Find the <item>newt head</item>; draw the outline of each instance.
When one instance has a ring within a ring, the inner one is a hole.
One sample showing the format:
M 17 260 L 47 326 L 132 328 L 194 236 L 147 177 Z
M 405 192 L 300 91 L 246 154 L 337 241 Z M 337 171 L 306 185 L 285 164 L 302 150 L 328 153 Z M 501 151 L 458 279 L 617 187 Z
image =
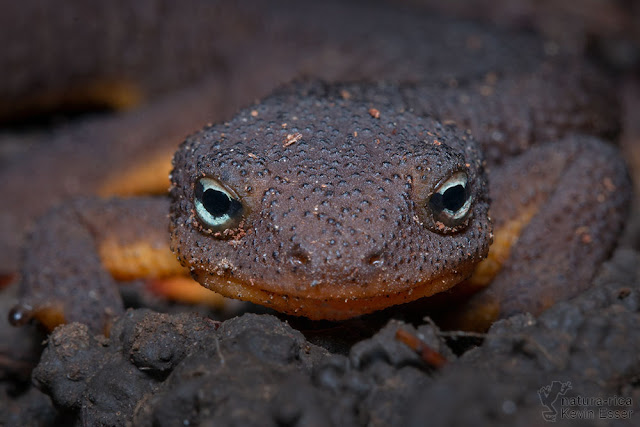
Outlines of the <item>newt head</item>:
M 212 126 L 188 138 L 175 155 L 172 175 L 171 244 L 180 261 L 202 285 L 228 297 L 251 301 L 288 313 L 316 319 L 344 319 L 441 292 L 464 280 L 487 254 L 492 237 L 486 179 L 479 150 L 469 133 L 382 103 L 375 105 L 339 97 L 275 95 L 246 110 L 227 123 Z M 379 114 L 369 114 L 373 106 Z

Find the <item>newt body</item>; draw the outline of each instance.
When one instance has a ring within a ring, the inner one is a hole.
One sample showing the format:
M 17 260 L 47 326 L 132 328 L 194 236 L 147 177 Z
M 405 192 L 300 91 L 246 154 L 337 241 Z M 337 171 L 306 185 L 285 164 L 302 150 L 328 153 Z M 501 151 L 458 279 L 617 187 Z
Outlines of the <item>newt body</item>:
M 112 277 L 176 274 L 181 270 L 168 254 L 167 228 L 171 229 L 170 243 L 181 264 L 203 285 L 230 297 L 250 300 L 285 312 L 317 319 L 343 319 L 453 289 L 472 297 L 455 316 L 463 327 L 486 326 L 497 318 L 523 310 L 538 313 L 556 301 L 580 293 L 612 249 L 625 218 L 630 192 L 625 167 L 616 150 L 600 139 L 617 131 L 617 110 L 607 79 L 581 60 L 548 56 L 534 38 L 504 40 L 476 28 L 462 33 L 440 26 L 443 43 L 432 41 L 423 57 L 416 48 L 423 32 L 399 22 L 382 25 L 406 51 L 389 49 L 369 66 L 353 72 L 355 60 L 331 63 L 326 49 L 311 60 L 287 68 L 333 81 L 365 80 L 370 83 L 340 84 L 305 83 L 292 85 L 246 109 L 227 122 L 215 124 L 188 138 L 174 157 L 170 209 L 166 200 L 85 200 L 69 203 L 44 217 L 36 227 L 26 248 L 22 279 L 23 299 L 12 315 L 15 322 L 36 316 L 51 326 L 60 321 L 82 321 L 101 331 L 123 308 Z M 344 25 L 353 42 L 362 31 Z M 161 267 L 144 259 L 162 254 Z M 83 256 L 94 249 L 98 253 L 85 263 Z M 369 58 L 366 49 L 353 58 Z M 372 38 L 385 40 L 383 32 Z
M 606 250 L 592 241 L 601 241 L 613 229 L 620 229 L 628 197 L 626 170 L 613 148 L 593 137 L 576 136 L 536 146 L 517 156 L 487 163 L 470 132 L 417 115 L 411 101 L 395 95 L 403 91 L 395 86 L 333 86 L 311 85 L 272 96 L 224 124 L 216 125 L 188 138 L 174 157 L 171 217 L 172 249 L 198 282 L 226 296 L 253 301 L 287 313 L 318 319 L 343 319 L 446 291 L 471 276 L 464 286 L 478 290 L 497 280 L 473 302 L 464 325 L 521 311 L 538 313 L 557 300 L 572 296 L 584 288 L 599 262 L 583 264 L 584 260 L 606 258 Z M 488 260 L 483 262 L 495 237 L 496 243 Z M 421 91 L 423 102 L 431 92 Z M 487 181 L 491 182 L 491 209 Z

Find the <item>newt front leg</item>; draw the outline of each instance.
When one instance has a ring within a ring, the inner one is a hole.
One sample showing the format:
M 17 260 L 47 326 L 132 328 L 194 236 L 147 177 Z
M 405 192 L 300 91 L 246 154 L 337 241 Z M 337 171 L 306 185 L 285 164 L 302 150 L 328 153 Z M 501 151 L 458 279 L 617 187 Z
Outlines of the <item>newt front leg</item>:
M 25 252 L 22 266 L 21 303 L 10 313 L 10 320 L 14 323 L 22 323 L 33 317 L 50 329 L 61 323 L 77 321 L 86 323 L 95 331 L 105 331 L 113 317 L 123 313 L 123 305 L 115 280 L 130 280 L 141 277 L 162 277 L 187 274 L 168 247 L 168 200 L 159 197 L 132 199 L 81 199 L 72 201 L 50 212 L 38 222 L 32 231 Z
M 530 312 L 537 315 L 556 302 L 576 296 L 591 285 L 591 280 L 600 266 L 609 256 L 627 217 L 631 193 L 629 180 L 624 163 L 614 147 L 596 138 L 583 136 L 573 136 L 557 142 L 536 147 L 490 171 L 491 214 L 495 227 L 495 238 L 487 259 L 481 262 L 471 278 L 462 284 L 458 292 L 469 294 L 482 289 L 465 303 L 458 305 L 453 304 L 446 310 L 445 325 L 451 328 L 486 330 L 496 319 L 522 312 Z

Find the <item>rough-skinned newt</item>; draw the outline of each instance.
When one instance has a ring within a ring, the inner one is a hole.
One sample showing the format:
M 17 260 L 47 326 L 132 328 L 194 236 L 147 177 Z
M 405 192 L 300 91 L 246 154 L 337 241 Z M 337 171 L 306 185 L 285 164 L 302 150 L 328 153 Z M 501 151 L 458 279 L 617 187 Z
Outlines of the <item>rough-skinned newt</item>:
M 82 199 L 66 203 L 43 217 L 33 228 L 25 250 L 21 281 L 22 301 L 10 315 L 15 323 L 34 317 L 51 327 L 61 322 L 84 321 L 98 332 L 124 310 L 113 279 L 181 274 L 186 270 L 205 286 L 231 297 L 250 300 L 285 312 L 315 318 L 342 319 L 457 288 L 461 294 L 474 294 L 455 316 L 464 327 L 484 327 L 495 318 L 526 310 L 536 313 L 586 287 L 599 264 L 610 254 L 625 217 L 630 191 L 625 167 L 615 149 L 596 137 L 609 137 L 617 131 L 617 107 L 606 78 L 579 60 L 548 55 L 535 38 L 504 39 L 458 23 L 451 27 L 434 20 L 420 26 L 404 15 L 403 19 L 370 21 L 379 25 L 374 33 L 350 20 L 335 36 L 365 44 L 357 54 L 328 45 L 294 65 L 284 64 L 291 74 L 312 74 L 330 81 L 367 80 L 373 83 L 329 86 L 318 83 L 292 85 L 234 116 L 187 138 L 174 157 L 170 199 Z M 379 50 L 386 55 L 372 56 L 365 41 L 386 41 L 397 48 Z M 434 37 L 423 37 L 427 28 Z
M 77 119 L 38 139 L 33 148 L 6 162 L 0 157 L 0 276 L 17 272 L 25 228 L 50 208 L 75 196 L 144 194 L 166 192 L 172 154 L 185 136 L 207 124 L 229 120 L 238 110 L 271 93 L 278 86 L 302 75 L 331 82 L 388 81 L 430 86 L 435 92 L 425 109 L 443 120 L 464 118 L 460 125 L 471 129 L 477 140 L 493 140 L 500 150 L 485 144 L 487 158 L 499 155 L 506 144 L 517 153 L 537 139 L 551 140 L 571 129 L 607 136 L 616 131 L 619 117 L 614 89 L 596 73 L 588 72 L 572 53 L 530 34 L 501 31 L 463 21 L 372 2 L 367 3 L 276 0 L 268 3 L 246 0 L 231 4 L 201 0 L 188 0 L 177 5 L 162 5 L 153 0 L 141 4 L 118 0 L 96 8 L 78 0 L 66 2 L 64 9 L 43 0 L 33 0 L 6 10 L 0 18 L 0 35 L 11 42 L 0 53 L 0 121 L 14 113 L 53 108 L 65 108 L 65 103 L 95 102 L 116 107 L 139 98 L 142 106 L 124 112 Z M 436 93 L 456 87 L 458 96 L 439 99 Z M 479 103 L 492 114 L 483 116 L 473 111 Z M 548 70 L 548 63 L 567 63 Z
M 181 267 L 167 251 L 166 226 L 170 228 L 170 245 L 180 262 L 200 284 L 225 296 L 251 301 L 287 313 L 317 319 L 344 319 L 449 290 L 459 285 L 462 295 L 476 294 L 463 304 L 452 305 L 450 318 L 461 328 L 484 328 L 497 318 L 525 310 L 538 314 L 555 302 L 577 294 L 586 287 L 601 262 L 608 256 L 625 218 L 631 188 L 624 164 L 613 146 L 593 136 L 574 135 L 531 147 L 518 155 L 486 161 L 471 132 L 427 117 L 426 101 L 433 89 L 392 85 L 324 85 L 318 82 L 291 86 L 241 112 L 229 122 L 210 126 L 186 139 L 174 156 L 170 205 L 165 199 L 80 200 L 57 210 L 40 222 L 26 253 L 23 275 L 24 300 L 12 314 L 16 320 L 36 315 L 48 324 L 81 319 L 99 329 L 123 309 L 112 278 L 179 274 Z M 83 294 L 68 292 L 76 286 Z
M 229 297 L 250 300 L 284 312 L 319 319 L 343 319 L 446 291 L 470 277 L 464 288 L 492 286 L 471 301 L 473 323 L 522 311 L 537 313 L 584 288 L 609 250 L 593 242 L 601 242 L 621 228 L 630 194 L 625 167 L 613 148 L 595 138 L 575 136 L 532 148 L 502 164 L 486 163 L 471 134 L 415 114 L 415 104 L 397 101 L 396 87 L 354 87 L 302 90 L 270 98 L 227 123 L 212 127 L 187 139 L 173 159 L 170 224 L 172 249 L 198 282 Z M 424 101 L 432 92 L 413 87 L 413 93 Z

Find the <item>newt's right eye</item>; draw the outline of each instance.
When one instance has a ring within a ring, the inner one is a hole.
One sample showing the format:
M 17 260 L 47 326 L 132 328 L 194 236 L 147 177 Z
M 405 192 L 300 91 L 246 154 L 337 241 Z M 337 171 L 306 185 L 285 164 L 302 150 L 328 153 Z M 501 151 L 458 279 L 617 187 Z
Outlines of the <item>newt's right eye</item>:
M 211 178 L 203 177 L 198 180 L 195 185 L 195 195 L 194 202 L 197 215 L 204 227 L 215 232 L 222 231 L 236 227 L 242 219 L 244 208 L 238 196 L 232 191 L 226 188 L 216 180 Z
M 426 205 L 432 216 L 433 220 L 442 225 L 441 227 L 436 227 L 437 230 L 445 233 L 455 231 L 456 228 L 464 225 L 471 211 L 471 207 L 473 199 L 467 174 L 463 171 L 459 171 L 454 173 L 445 180 L 439 184 L 430 197 Z

